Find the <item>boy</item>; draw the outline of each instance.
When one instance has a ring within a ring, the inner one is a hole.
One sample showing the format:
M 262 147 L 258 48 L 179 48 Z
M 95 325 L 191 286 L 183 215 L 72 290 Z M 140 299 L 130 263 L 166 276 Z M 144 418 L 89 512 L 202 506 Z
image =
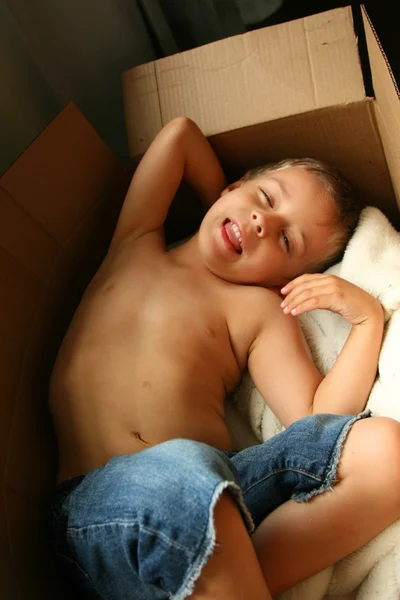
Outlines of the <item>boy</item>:
M 363 410 L 375 377 L 383 329 L 383 311 L 380 303 L 362 290 L 339 278 L 311 273 L 333 261 L 349 236 L 351 210 L 343 210 L 347 187 L 312 161 L 297 161 L 254 173 L 227 188 L 218 159 L 196 125 L 184 117 L 168 123 L 155 139 L 134 174 L 106 258 L 85 293 L 60 350 L 51 381 L 50 400 L 60 450 L 58 484 L 52 503 L 55 550 L 91 593 L 105 599 L 267 599 L 325 567 L 363 544 L 400 516 L 400 424 L 389 419 L 367 417 Z M 235 453 L 224 419 L 224 398 L 237 386 L 247 365 L 260 392 L 287 429 L 269 442 Z M 334 367 L 324 380 L 308 357 L 296 320 L 291 317 L 316 308 L 337 311 L 353 325 L 351 333 Z M 196 235 L 184 244 L 166 252 L 162 228 L 169 206 L 182 179 L 186 180 L 209 208 Z M 283 299 L 272 289 L 281 286 Z M 333 199 L 341 193 L 342 207 Z

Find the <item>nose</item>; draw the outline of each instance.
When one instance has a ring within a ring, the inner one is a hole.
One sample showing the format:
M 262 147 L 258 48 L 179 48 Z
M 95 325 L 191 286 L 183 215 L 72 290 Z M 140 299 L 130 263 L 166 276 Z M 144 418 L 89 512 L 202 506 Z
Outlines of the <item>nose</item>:
M 279 225 L 277 215 L 267 214 L 263 211 L 253 210 L 251 216 L 252 222 L 258 237 L 263 238 L 269 235 L 278 229 Z

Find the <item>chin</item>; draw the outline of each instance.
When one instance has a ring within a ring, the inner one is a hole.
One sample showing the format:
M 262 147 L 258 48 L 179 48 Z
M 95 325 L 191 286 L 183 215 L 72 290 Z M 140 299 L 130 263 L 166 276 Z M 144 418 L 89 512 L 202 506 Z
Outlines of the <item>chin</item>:
M 239 255 L 231 254 L 222 250 L 213 238 L 208 236 L 205 228 L 200 227 L 198 234 L 199 251 L 203 262 L 208 271 L 220 279 L 233 284 L 242 285 L 251 285 L 266 288 L 284 286 L 278 282 L 271 280 L 264 274 L 257 273 L 253 266 L 254 271 L 249 280 L 249 270 L 252 268 L 244 261 L 241 265 Z
M 268 287 L 264 282 L 260 281 L 250 280 L 243 274 L 239 270 L 226 268 L 215 262 L 205 260 L 204 262 L 206 267 L 213 275 L 226 282 L 238 285 L 247 286 L 251 286 Z
M 236 281 L 230 276 L 231 274 L 224 269 L 219 266 L 216 261 L 209 257 L 203 255 L 203 261 L 205 266 L 209 272 L 218 278 L 228 282 L 235 283 L 240 283 Z

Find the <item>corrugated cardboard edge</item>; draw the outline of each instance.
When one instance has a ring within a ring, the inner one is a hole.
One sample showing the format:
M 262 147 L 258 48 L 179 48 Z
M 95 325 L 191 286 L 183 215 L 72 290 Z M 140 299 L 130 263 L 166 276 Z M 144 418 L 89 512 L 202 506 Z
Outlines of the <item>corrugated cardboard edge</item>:
M 327 107 L 357 102 L 366 98 L 350 7 L 344 7 L 224 39 L 126 71 L 122 76 L 126 124 L 131 156 L 140 156 L 146 151 L 155 135 L 166 122 L 180 115 L 188 116 L 196 122 L 207 137 L 241 128 Z
M 122 74 L 122 82 L 124 101 L 124 112 L 126 125 L 130 156 L 134 157 L 142 155 L 163 125 L 163 123 L 156 71 L 156 62 L 155 61 L 141 65 Z
M 361 6 L 365 30 L 374 90 L 376 99 L 375 109 L 377 122 L 398 205 L 400 209 L 400 92 L 388 60 L 364 5 Z

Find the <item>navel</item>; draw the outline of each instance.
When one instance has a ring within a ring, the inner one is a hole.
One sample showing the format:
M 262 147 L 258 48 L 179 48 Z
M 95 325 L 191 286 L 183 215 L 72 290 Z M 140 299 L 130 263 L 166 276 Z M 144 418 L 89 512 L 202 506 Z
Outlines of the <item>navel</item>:
M 139 433 L 137 432 L 133 432 L 134 437 L 144 444 L 148 446 L 151 446 L 151 444 L 143 439 Z

